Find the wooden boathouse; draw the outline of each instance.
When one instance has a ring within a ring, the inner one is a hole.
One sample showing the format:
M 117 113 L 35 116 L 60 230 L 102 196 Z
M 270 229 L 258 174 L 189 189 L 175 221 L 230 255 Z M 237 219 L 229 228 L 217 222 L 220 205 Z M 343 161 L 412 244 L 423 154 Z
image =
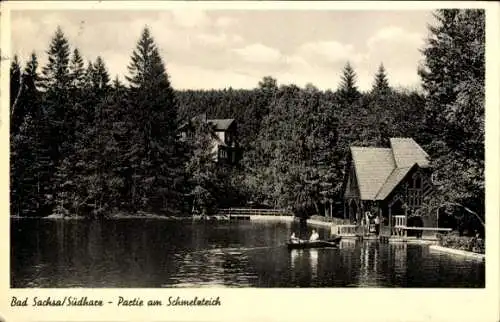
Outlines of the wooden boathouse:
M 359 229 L 368 227 L 373 222 L 373 218 L 378 217 L 380 224 L 380 236 L 398 236 L 402 237 L 415 236 L 420 237 L 423 231 L 436 232 L 442 230 L 450 230 L 438 228 L 438 222 L 436 214 L 425 211 L 421 208 L 424 199 L 434 192 L 433 184 L 431 179 L 432 173 L 428 155 L 412 138 L 390 138 L 390 148 L 360 147 L 352 146 L 349 151 L 343 187 L 343 198 L 344 218 L 349 219 L 351 225 L 343 228 L 349 228 L 346 234 L 364 231 L 366 236 L 366 230 Z

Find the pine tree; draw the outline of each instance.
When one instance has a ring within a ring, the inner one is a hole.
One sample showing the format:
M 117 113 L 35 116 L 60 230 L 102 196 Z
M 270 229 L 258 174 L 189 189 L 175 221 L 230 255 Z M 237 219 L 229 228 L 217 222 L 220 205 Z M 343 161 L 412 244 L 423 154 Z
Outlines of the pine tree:
M 71 105 L 72 101 L 70 91 L 69 92 L 71 79 L 69 68 L 70 52 L 69 44 L 60 27 L 58 27 L 47 51 L 48 57 L 48 64 L 42 68 L 41 88 L 46 92 L 44 101 L 51 124 L 51 135 L 53 139 L 52 148 L 52 157 L 54 164 L 58 163 L 61 155 L 67 154 L 70 147 L 67 143 L 71 140 L 73 127 L 66 122 L 68 119 L 68 114 L 72 109 Z
M 114 90 L 123 89 L 124 87 L 123 83 L 120 80 L 118 76 L 115 76 L 114 80 L 112 81 L 112 85 L 111 85 Z
M 11 114 L 11 132 L 17 133 L 21 124 L 24 113 L 23 107 L 18 104 L 21 94 L 22 90 L 22 86 L 21 67 L 17 55 L 15 55 L 11 64 L 10 69 L 10 106 Z
M 71 83 L 73 87 L 74 88 L 81 89 L 84 87 L 85 77 L 85 71 L 83 58 L 81 56 L 79 50 L 75 47 L 70 63 L 69 68 L 71 79 Z
M 58 27 L 52 39 L 47 52 L 48 56 L 48 64 L 42 68 L 41 87 L 44 92 L 42 104 L 44 111 L 42 119 L 48 124 L 41 124 L 41 136 L 44 143 L 50 137 L 50 160 L 47 164 L 51 167 L 46 169 L 46 175 L 50 180 L 44 188 L 48 189 L 45 194 L 52 196 L 52 200 L 59 204 L 65 202 L 64 185 L 71 180 L 73 173 L 70 171 L 63 171 L 65 159 L 74 155 L 75 147 L 74 143 L 76 130 L 75 129 L 76 116 L 78 113 L 78 98 L 72 92 L 71 83 L 72 79 L 70 71 L 70 45 L 60 27 Z
M 94 89 L 94 78 L 95 70 L 93 62 L 89 60 L 87 63 L 87 67 L 85 71 L 84 81 L 86 90 L 89 91 L 95 90 Z
M 71 113 L 71 120 L 66 120 L 73 125 L 73 136 L 71 142 L 73 149 L 72 153 L 67 154 L 59 165 L 56 175 L 59 184 L 58 197 L 56 201 L 56 212 L 62 215 L 83 215 L 92 217 L 101 216 L 106 209 L 105 202 L 108 196 L 104 188 L 106 184 L 106 174 L 104 154 L 105 141 L 104 128 L 107 122 L 112 122 L 112 119 L 107 119 L 104 110 L 108 108 L 107 99 L 109 94 L 109 77 L 103 59 L 99 56 L 94 63 L 89 62 L 88 68 L 84 71 L 83 62 L 78 63 L 82 88 L 76 90 L 82 94 L 73 98 Z
M 93 77 L 92 77 L 94 88 L 99 91 L 104 91 L 108 89 L 110 85 L 110 78 L 103 60 L 99 55 L 93 65 L 94 72 L 93 70 Z
M 361 95 L 358 90 L 356 85 L 356 81 L 357 77 L 355 72 L 349 62 L 347 62 L 344 68 L 343 73 L 341 80 L 340 88 L 338 90 L 339 96 L 341 101 L 345 103 L 350 104 L 359 99 Z
M 390 90 L 389 83 L 388 83 L 386 71 L 383 65 L 384 64 L 380 64 L 379 68 L 375 76 L 375 80 L 372 89 L 372 94 L 380 95 L 384 95 L 388 93 Z
M 45 90 L 50 90 L 55 91 L 63 89 L 67 89 L 70 83 L 71 79 L 69 71 L 70 49 L 69 43 L 60 27 L 58 27 L 53 38 L 52 38 L 50 46 L 47 52 L 48 56 L 48 64 L 42 68 L 43 80 L 42 85 Z
M 31 57 L 26 66 L 23 73 L 23 89 L 18 98 L 19 111 L 25 112 L 21 118 L 21 125 L 16 133 L 11 133 L 11 210 L 13 214 L 24 215 L 46 215 L 50 208 L 52 166 L 50 155 L 50 125 L 41 106 L 41 98 L 38 89 L 39 76 L 37 71 L 38 65 L 36 54 L 32 53 Z
M 38 72 L 38 60 L 36 55 L 33 51 L 30 61 L 27 64 L 24 72 L 25 88 L 23 99 L 24 104 L 28 106 L 27 116 L 30 121 L 26 123 L 26 130 L 29 133 L 32 162 L 27 175 L 31 180 L 28 184 L 30 188 L 28 208 L 37 213 L 50 204 L 50 200 L 46 199 L 46 192 L 50 191 L 50 171 L 52 165 L 49 152 L 51 139 L 49 135 L 50 131 L 50 125 L 49 120 L 41 104 L 42 98 L 38 86 L 40 79 Z
M 25 79 L 24 84 L 26 88 L 27 91 L 34 91 L 38 92 L 38 87 L 40 79 L 39 75 L 38 74 L 38 65 L 39 67 L 37 55 L 34 51 L 31 55 L 30 59 L 27 64 L 24 71 L 24 77 Z
M 170 212 L 178 210 L 178 196 L 180 181 L 182 177 L 182 160 L 177 152 L 178 148 L 177 135 L 177 102 L 161 57 L 148 28 L 145 28 L 135 50 L 134 50 L 128 67 L 130 75 L 126 77 L 130 84 L 128 100 L 129 108 L 128 117 L 132 117 L 129 121 L 135 128 L 130 131 L 136 141 L 132 148 L 134 155 L 131 159 L 137 166 L 136 170 L 133 170 L 131 180 L 131 192 L 135 201 L 143 207 Z
M 429 27 L 429 38 L 426 46 L 422 51 L 425 57 L 425 63 L 419 71 L 426 94 L 425 112 L 426 116 L 426 139 L 429 151 L 434 160 L 434 165 L 440 184 L 435 198 L 468 207 L 477 213 L 484 214 L 484 109 L 485 61 L 485 10 L 470 10 L 444 9 L 435 11 L 436 24 Z

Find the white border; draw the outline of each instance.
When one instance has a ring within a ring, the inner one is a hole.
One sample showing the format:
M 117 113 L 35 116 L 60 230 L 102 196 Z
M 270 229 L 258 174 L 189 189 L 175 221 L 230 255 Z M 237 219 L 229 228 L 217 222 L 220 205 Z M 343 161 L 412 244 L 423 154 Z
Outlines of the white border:
M 148 289 L 10 289 L 9 272 L 9 206 L 8 197 L 9 177 L 8 98 L 9 61 L 1 60 L 1 113 L 0 138 L 3 151 L 1 155 L 2 210 L 0 235 L 4 237 L 0 245 L 0 317 L 7 321 L 95 321 L 116 320 L 193 321 L 301 321 L 305 320 L 334 321 L 498 321 L 499 283 L 498 247 L 499 243 L 498 167 L 499 79 L 499 7 L 495 2 L 346 2 L 225 2 L 105 2 L 44 2 L 13 2 L 1 3 L 1 46 L 3 54 L 10 52 L 10 10 L 34 9 L 39 10 L 67 10 L 71 9 L 116 10 L 204 9 L 251 10 L 388 10 L 409 10 L 445 8 L 487 8 L 487 28 L 486 145 L 487 225 L 486 288 L 466 290 L 460 289 L 346 289 L 342 288 L 320 289 Z M 221 296 L 224 306 L 207 308 L 146 308 L 97 309 L 85 308 L 68 310 L 55 308 L 39 309 L 11 309 L 10 296 L 54 296 L 67 294 L 113 299 L 120 295 L 165 299 L 169 296 Z

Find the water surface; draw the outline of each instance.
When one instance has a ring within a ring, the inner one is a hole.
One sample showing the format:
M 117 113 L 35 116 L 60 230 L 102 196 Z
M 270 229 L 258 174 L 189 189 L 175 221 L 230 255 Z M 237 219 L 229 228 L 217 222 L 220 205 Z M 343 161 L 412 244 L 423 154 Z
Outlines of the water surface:
M 12 219 L 11 224 L 11 286 L 16 288 L 35 287 L 114 287 L 154 288 L 163 287 L 485 287 L 485 264 L 481 262 L 438 252 L 430 251 L 426 245 L 388 244 L 373 241 L 358 242 L 348 240 L 342 241 L 339 249 L 286 250 L 285 241 L 292 231 L 299 231 L 298 223 L 246 222 L 216 224 L 134 219 L 104 221 L 100 222 L 23 219 Z M 320 237 L 327 237 L 328 231 L 319 229 Z

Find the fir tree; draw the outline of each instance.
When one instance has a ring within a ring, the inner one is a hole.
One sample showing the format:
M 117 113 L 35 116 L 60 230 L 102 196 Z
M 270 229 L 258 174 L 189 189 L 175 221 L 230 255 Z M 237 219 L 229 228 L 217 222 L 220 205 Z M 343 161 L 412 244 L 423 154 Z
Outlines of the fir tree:
M 425 112 L 426 116 L 426 141 L 430 143 L 427 148 L 433 158 L 438 181 L 437 202 L 457 203 L 482 216 L 484 212 L 484 108 L 485 60 L 485 10 L 472 10 L 443 9 L 435 12 L 436 24 L 429 27 L 429 36 L 427 44 L 423 51 L 425 62 L 419 72 L 421 76 L 426 96 Z
M 100 91 L 104 91 L 108 89 L 110 85 L 110 78 L 103 60 L 99 55 L 96 59 L 95 63 L 93 65 L 93 73 L 92 77 L 94 89 Z
M 39 119 L 41 110 L 40 101 L 41 97 L 40 96 L 38 85 L 39 85 L 40 77 L 38 73 L 38 59 L 34 51 L 31 55 L 30 59 L 27 63 L 23 73 L 23 94 L 20 98 L 22 103 L 25 116 L 29 116 L 35 121 Z
M 379 95 L 383 95 L 388 93 L 390 89 L 387 77 L 386 71 L 383 65 L 384 64 L 381 64 L 375 76 L 375 80 L 372 89 L 372 93 L 375 94 Z
M 66 155 L 70 152 L 73 127 L 66 121 L 70 120 L 67 115 L 71 115 L 72 107 L 72 100 L 70 92 L 70 83 L 71 79 L 69 69 L 70 51 L 69 44 L 60 27 L 58 27 L 47 51 L 48 57 L 48 64 L 42 68 L 41 88 L 45 91 L 43 106 L 46 108 L 51 125 L 51 135 L 53 139 L 51 152 L 53 164 L 58 164 L 61 155 Z
M 48 214 L 51 206 L 51 195 L 53 187 L 51 181 L 53 166 L 50 154 L 51 134 L 50 136 L 51 126 L 41 106 L 41 99 L 38 87 L 39 76 L 37 71 L 38 65 L 36 54 L 32 53 L 31 58 L 28 62 L 23 73 L 23 89 L 18 99 L 19 109 L 23 111 L 21 125 L 16 133 L 11 133 L 11 212 L 20 215 L 34 215 L 39 216 Z
M 131 181 L 131 192 L 136 203 L 148 208 L 171 212 L 177 210 L 179 186 L 182 175 L 181 159 L 178 153 L 177 130 L 177 102 L 161 57 L 148 28 L 145 28 L 135 50 L 134 50 L 128 67 L 130 75 L 126 77 L 130 84 L 128 100 L 130 122 L 135 128 L 130 130 L 138 145 L 132 147 L 136 161 L 142 165 L 139 173 L 134 169 Z
M 10 93 L 11 127 L 11 131 L 17 133 L 22 122 L 22 119 L 24 115 L 23 107 L 18 104 L 19 99 L 21 95 L 22 89 L 22 84 L 21 67 L 17 55 L 15 55 L 11 64 L 10 69 Z
M 124 87 L 123 83 L 120 80 L 118 76 L 115 76 L 114 80 L 112 81 L 112 85 L 111 85 L 114 90 L 123 89 Z
M 48 64 L 42 68 L 43 80 L 42 85 L 45 90 L 50 90 L 55 91 L 63 89 L 67 89 L 70 83 L 71 79 L 69 71 L 70 49 L 69 43 L 60 27 L 58 27 L 53 38 L 52 38 L 50 46 L 47 52 L 48 56 Z
M 71 83 L 73 87 L 74 88 L 81 89 L 84 87 L 85 77 L 85 71 L 83 58 L 81 56 L 79 50 L 75 47 L 70 63 L 69 68 L 71 79 Z
M 84 81 L 86 90 L 90 91 L 94 90 L 94 77 L 95 71 L 94 64 L 89 60 L 87 64 L 87 67 L 85 71 Z
M 357 78 L 356 74 L 354 70 L 351 66 L 349 62 L 344 66 L 343 74 L 341 78 L 341 82 L 340 87 L 338 91 L 341 101 L 345 103 L 350 104 L 357 100 L 361 96 L 357 88 L 356 83 Z

